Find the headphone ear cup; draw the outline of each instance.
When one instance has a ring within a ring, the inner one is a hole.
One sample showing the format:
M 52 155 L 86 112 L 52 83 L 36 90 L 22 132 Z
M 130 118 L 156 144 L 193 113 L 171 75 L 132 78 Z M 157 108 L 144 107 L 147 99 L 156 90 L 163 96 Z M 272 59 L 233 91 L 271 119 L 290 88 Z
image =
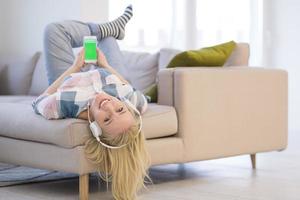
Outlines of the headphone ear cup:
M 93 136 L 97 138 L 101 136 L 102 135 L 102 131 L 100 127 L 99 126 L 95 120 L 94 122 L 90 123 L 90 128 L 93 135 Z

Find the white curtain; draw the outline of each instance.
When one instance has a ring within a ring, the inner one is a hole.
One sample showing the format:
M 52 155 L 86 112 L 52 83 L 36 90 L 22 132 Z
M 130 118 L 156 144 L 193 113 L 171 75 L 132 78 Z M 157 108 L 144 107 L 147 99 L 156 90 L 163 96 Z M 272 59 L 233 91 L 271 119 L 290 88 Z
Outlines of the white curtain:
M 256 65 L 261 64 L 262 50 L 262 1 L 258 0 L 164 0 L 133 0 L 129 1 L 119 0 L 109 0 L 109 19 L 111 20 L 118 16 L 128 4 L 132 3 L 133 7 L 134 16 L 127 26 L 125 39 L 119 42 L 122 49 L 141 51 L 155 51 L 164 47 L 184 50 L 189 49 L 198 49 L 203 47 L 233 40 L 237 42 L 248 42 L 251 46 L 251 58 L 250 63 Z

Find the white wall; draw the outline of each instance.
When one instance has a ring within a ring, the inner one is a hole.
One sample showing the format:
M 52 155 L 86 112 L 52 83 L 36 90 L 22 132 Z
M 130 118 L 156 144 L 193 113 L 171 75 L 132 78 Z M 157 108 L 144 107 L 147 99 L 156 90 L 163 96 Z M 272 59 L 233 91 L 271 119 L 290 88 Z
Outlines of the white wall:
M 81 2 L 80 6 L 81 10 L 81 20 L 85 21 L 104 22 L 108 21 L 109 15 L 109 11 L 108 7 L 109 5 L 108 0 L 80 0 Z
M 265 65 L 279 67 L 287 70 L 289 74 L 289 130 L 300 130 L 300 58 L 300 53 L 299 49 L 300 43 L 300 1 L 296 0 L 265 0 L 264 7 L 264 39 L 265 43 L 264 50 Z
M 42 50 L 43 32 L 44 28 L 48 23 L 68 19 L 72 19 L 88 21 L 106 21 L 108 17 L 108 0 L 0 0 L 0 13 L 1 11 L 0 20 L 1 25 L 0 28 L 1 37 L 0 46 L 0 56 L 31 56 L 37 51 Z

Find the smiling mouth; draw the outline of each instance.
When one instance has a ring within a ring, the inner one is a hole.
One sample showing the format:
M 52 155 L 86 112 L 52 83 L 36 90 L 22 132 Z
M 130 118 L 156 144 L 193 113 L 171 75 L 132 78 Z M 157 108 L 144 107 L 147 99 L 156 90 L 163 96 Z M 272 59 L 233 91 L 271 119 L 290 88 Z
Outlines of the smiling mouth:
M 106 98 L 102 100 L 101 100 L 99 104 L 99 110 L 103 105 L 103 104 L 111 100 L 111 99 Z

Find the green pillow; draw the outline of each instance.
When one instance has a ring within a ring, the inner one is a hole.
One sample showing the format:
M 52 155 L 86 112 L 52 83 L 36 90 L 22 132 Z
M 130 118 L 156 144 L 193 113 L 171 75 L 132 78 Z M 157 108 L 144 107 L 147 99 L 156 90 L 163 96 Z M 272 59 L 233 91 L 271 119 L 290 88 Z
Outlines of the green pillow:
M 204 48 L 197 50 L 193 50 L 185 51 L 176 55 L 170 62 L 167 67 L 168 68 L 179 66 L 185 67 L 186 66 L 223 66 L 226 61 L 231 54 L 237 44 L 233 41 L 232 41 L 225 43 L 214 46 Z
M 157 102 L 157 85 L 156 83 L 151 85 L 146 89 L 144 94 L 147 96 L 148 96 L 149 102 Z
M 178 66 L 182 67 L 205 66 L 223 66 L 229 57 L 236 46 L 236 44 L 233 40 L 229 42 L 223 43 L 218 45 L 204 48 L 197 50 L 191 50 L 182 52 L 173 57 L 172 59 L 167 66 L 167 68 L 173 68 Z M 157 84 L 152 84 L 146 89 L 144 94 L 150 98 L 150 102 L 157 102 Z

